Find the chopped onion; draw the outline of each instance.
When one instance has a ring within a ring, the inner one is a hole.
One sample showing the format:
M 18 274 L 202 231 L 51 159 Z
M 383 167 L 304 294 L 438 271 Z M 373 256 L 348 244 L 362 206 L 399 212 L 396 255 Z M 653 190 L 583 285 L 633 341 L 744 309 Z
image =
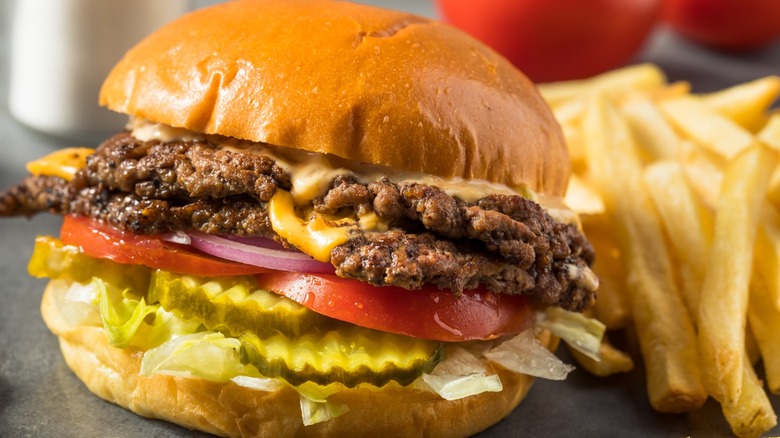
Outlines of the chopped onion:
M 277 249 L 266 246 L 251 245 L 222 237 L 196 232 L 190 232 L 191 246 L 203 252 L 217 257 L 242 263 L 281 271 L 334 274 L 334 267 L 330 264 L 318 261 L 301 252 L 284 249 Z M 279 246 L 276 242 L 271 241 L 274 245 Z
M 161 240 L 179 244 L 184 245 L 191 245 L 191 240 L 190 236 L 185 233 L 181 231 L 175 231 L 177 232 L 161 235 L 160 238 Z

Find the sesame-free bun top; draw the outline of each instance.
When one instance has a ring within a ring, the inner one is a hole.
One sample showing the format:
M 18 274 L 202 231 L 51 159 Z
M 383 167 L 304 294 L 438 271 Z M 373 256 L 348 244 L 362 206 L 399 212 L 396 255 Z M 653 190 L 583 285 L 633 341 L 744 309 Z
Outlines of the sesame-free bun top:
M 483 179 L 515 187 L 524 183 L 536 191 L 562 196 L 569 174 L 567 152 L 559 126 L 532 83 L 501 56 L 454 27 L 406 13 L 338 1 L 322 0 L 236 0 L 195 11 L 161 28 L 130 50 L 111 72 L 101 88 L 100 103 L 113 110 L 151 121 L 201 132 L 340 156 L 347 159 L 450 178 Z

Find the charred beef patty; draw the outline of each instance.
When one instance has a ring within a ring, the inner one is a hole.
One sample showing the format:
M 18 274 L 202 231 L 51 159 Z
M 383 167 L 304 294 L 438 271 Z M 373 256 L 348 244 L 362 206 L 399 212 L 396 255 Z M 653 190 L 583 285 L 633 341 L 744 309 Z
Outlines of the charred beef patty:
M 348 241 L 331 252 L 331 261 L 338 275 L 380 285 L 394 285 L 413 290 L 429 283 L 458 293 L 482 285 L 495 292 L 534 295 L 546 304 L 581 311 L 595 300 L 595 288 L 579 276 L 593 261 L 593 249 L 575 225 L 555 222 L 539 205 L 521 196 L 491 195 L 471 203 L 448 194 L 438 187 L 416 183 L 397 183 L 386 177 L 364 185 L 352 176 L 336 176 L 325 195 L 314 200 L 313 210 L 326 214 L 375 214 L 390 227 L 385 231 L 353 230 Z M 214 234 L 262 236 L 286 243 L 272 230 L 264 205 L 278 189 L 291 190 L 290 176 L 270 157 L 226 150 L 204 142 L 142 142 L 125 131 L 104 142 L 71 181 L 51 176 L 32 176 L 0 195 L 0 216 L 29 215 L 44 211 L 88 216 L 133 233 L 150 234 L 194 230 Z

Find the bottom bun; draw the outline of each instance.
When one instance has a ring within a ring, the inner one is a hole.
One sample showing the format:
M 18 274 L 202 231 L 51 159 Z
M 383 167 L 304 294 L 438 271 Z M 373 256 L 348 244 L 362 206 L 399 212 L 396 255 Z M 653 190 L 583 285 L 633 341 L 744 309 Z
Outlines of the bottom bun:
M 46 289 L 42 303 L 43 318 L 50 330 L 59 337 L 62 352 L 67 364 L 95 395 L 146 417 L 165 420 L 185 427 L 223 436 L 252 437 L 307 436 L 405 436 L 448 437 L 473 435 L 498 422 L 511 412 L 526 395 L 533 381 L 532 377 L 510 372 L 498 366 L 491 368 L 500 378 L 504 389 L 500 392 L 489 392 L 453 401 L 444 400 L 434 393 L 421 390 L 394 386 L 377 389 L 347 389 L 330 396 L 329 400 L 349 406 L 348 412 L 336 418 L 310 426 L 304 426 L 301 419 L 300 396 L 289 386 L 271 393 L 245 388 L 231 383 L 218 383 L 195 379 L 158 375 L 147 377 L 138 375 L 143 353 L 133 349 L 118 349 L 109 345 L 102 328 L 91 326 L 71 326 L 61 315 L 51 284 Z M 549 349 L 558 341 L 545 332 L 541 339 Z

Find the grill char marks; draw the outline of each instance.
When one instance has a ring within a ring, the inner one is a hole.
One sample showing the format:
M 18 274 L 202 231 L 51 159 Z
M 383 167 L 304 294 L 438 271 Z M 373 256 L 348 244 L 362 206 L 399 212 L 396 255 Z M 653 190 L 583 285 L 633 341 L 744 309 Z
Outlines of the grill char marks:
M 376 214 L 391 227 L 386 231 L 352 231 L 349 241 L 333 250 L 331 261 L 339 275 L 377 285 L 394 285 L 414 290 L 427 283 L 458 293 L 481 285 L 499 293 L 535 295 L 544 303 L 581 311 L 594 301 L 595 291 L 570 273 L 593 263 L 593 249 L 575 225 L 555 222 L 538 204 L 519 196 L 491 195 L 471 204 L 434 186 L 406 182 L 396 183 L 387 177 L 363 184 L 351 176 L 336 176 L 326 194 L 313 202 L 314 211 L 327 214 Z M 71 181 L 49 176 L 30 177 L 0 196 L 0 216 L 31 215 L 41 211 L 88 216 L 135 233 L 150 234 L 194 230 L 214 234 L 261 236 L 283 241 L 272 229 L 265 205 L 277 189 L 290 190 L 291 178 L 271 157 L 225 150 L 204 142 L 141 142 L 127 133 L 121 133 L 104 142 Z
M 547 304 L 556 304 L 568 309 L 583 310 L 594 300 L 593 291 L 586 291 L 568 275 L 569 265 L 583 268 L 593 263 L 594 253 L 591 245 L 574 225 L 555 222 L 537 203 L 519 196 L 491 195 L 471 204 L 449 195 L 438 187 L 414 183 L 395 183 L 387 178 L 368 184 L 361 184 L 352 177 L 340 176 L 335 179 L 328 193 L 315 201 L 315 211 L 332 214 L 344 209 L 353 209 L 360 212 L 373 211 L 393 227 L 408 228 L 424 228 L 425 232 L 413 234 L 391 231 L 380 234 L 366 234 L 333 251 L 332 262 L 341 276 L 356 278 L 375 284 L 395 284 L 411 289 L 418 288 L 424 283 L 432 283 L 441 288 L 457 291 L 472 289 L 481 284 L 497 292 L 533 294 Z
M 263 202 L 270 200 L 277 188 L 291 190 L 289 175 L 270 158 L 265 156 L 245 153 L 235 153 L 217 148 L 207 143 L 195 142 L 181 142 L 161 143 L 156 141 L 139 142 L 129 132 L 117 134 L 105 142 L 87 161 L 87 166 L 82 175 L 90 186 L 101 185 L 113 190 L 134 193 L 141 197 L 162 199 L 177 198 L 197 199 L 202 198 L 217 199 L 237 195 L 246 195 Z

